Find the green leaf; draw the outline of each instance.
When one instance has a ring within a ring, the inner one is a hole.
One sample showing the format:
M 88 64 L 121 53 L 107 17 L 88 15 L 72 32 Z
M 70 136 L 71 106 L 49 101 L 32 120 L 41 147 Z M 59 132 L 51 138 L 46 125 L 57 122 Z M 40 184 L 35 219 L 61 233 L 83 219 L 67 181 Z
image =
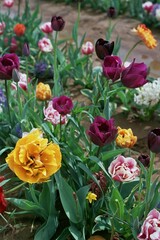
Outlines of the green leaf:
M 80 229 L 77 229 L 73 224 L 70 228 L 69 226 L 69 230 L 72 235 L 73 236 L 75 240 L 85 240 L 86 239 L 83 235 L 83 233 L 78 230 Z
M 0 152 L 0 156 L 5 152 L 8 150 L 13 150 L 13 147 L 7 147 L 3 148 Z
M 75 195 L 74 197 L 75 192 L 67 182 L 60 174 L 59 172 L 55 174 L 55 177 L 57 184 L 60 196 L 61 201 L 65 212 L 70 221 L 71 221 L 74 223 L 79 223 L 83 220 L 82 213 L 82 212 L 78 198 L 77 199 Z
M 111 196 L 109 203 L 109 206 L 113 215 L 121 219 L 125 218 L 124 217 L 124 204 L 123 199 L 119 192 L 117 188 L 113 188 Z
M 102 161 L 106 161 L 116 156 L 125 152 L 127 150 L 123 148 L 124 149 L 119 149 L 113 150 L 106 152 L 102 153 Z

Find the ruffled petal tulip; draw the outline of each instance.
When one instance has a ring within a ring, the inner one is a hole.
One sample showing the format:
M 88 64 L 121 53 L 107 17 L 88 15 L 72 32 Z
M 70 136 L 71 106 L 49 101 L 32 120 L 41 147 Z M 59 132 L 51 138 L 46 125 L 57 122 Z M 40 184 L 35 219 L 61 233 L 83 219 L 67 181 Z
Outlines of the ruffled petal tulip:
M 114 120 L 112 117 L 110 120 L 106 120 L 106 119 L 100 116 L 98 116 L 94 119 L 93 123 L 90 126 L 89 130 L 87 132 L 91 140 L 94 144 L 99 146 L 103 146 L 112 142 L 115 138 L 117 133 L 117 129 L 114 125 Z
M 95 50 L 98 57 L 99 58 L 103 60 L 106 56 L 110 56 L 112 54 L 114 47 L 114 42 L 109 43 L 111 42 L 105 40 L 101 38 L 99 39 L 98 39 L 95 45 Z
M 123 129 L 119 127 L 117 128 L 118 130 L 118 135 L 116 139 L 116 144 L 121 147 L 126 148 L 132 148 L 135 144 L 137 141 L 137 137 L 133 135 L 133 133 L 131 129 L 130 128 L 128 129 Z
M 53 16 L 51 20 L 51 26 L 54 31 L 62 31 L 65 25 L 65 23 L 64 19 L 60 16 Z
M 42 101 L 49 100 L 51 97 L 51 93 L 52 95 L 51 90 L 49 84 L 45 84 L 41 82 L 36 86 L 36 97 L 37 99 Z
M 39 49 L 43 52 L 52 52 L 53 48 L 52 44 L 49 38 L 44 37 L 38 41 L 38 45 Z
M 148 81 L 146 79 L 148 70 L 146 65 L 143 63 L 135 63 L 135 58 L 132 63 L 122 71 L 121 80 L 122 84 L 127 87 L 130 88 L 135 88 L 140 87 L 147 83 Z
M 151 130 L 148 135 L 148 146 L 151 152 L 156 153 L 160 153 L 160 128 L 156 128 L 156 129 Z
M 6 54 L 1 57 L 0 58 L 0 79 L 6 80 L 10 80 L 12 77 L 12 73 L 13 69 L 19 69 L 19 59 L 17 55 L 13 53 L 11 54 Z
M 141 232 L 140 233 L 137 237 L 138 240 L 159 240 L 160 238 L 160 212 L 155 209 L 151 210 L 148 214 L 147 217 L 144 222 L 141 228 Z
M 21 24 L 19 23 L 15 25 L 13 30 L 16 35 L 20 37 L 21 36 L 23 36 L 26 30 L 26 28 L 24 24 Z
M 71 111 L 73 107 L 73 103 L 71 99 L 69 97 L 65 96 L 59 96 L 61 97 L 56 97 L 52 99 L 53 108 L 59 112 L 59 114 L 64 115 L 69 114 Z
M 113 82 L 119 79 L 122 71 L 122 63 L 121 59 L 117 56 L 106 56 L 104 59 L 103 66 L 102 64 L 103 72 L 104 76 L 107 77 L 107 78 L 112 80 Z
M 48 143 L 48 139 L 43 138 L 42 135 L 41 131 L 38 129 L 34 129 L 36 130 L 32 131 L 17 141 L 15 148 L 12 152 L 7 155 L 6 162 L 7 162 L 10 169 L 15 173 L 18 178 L 25 182 L 32 183 L 40 183 L 48 180 L 50 176 L 57 172 L 60 169 L 61 165 L 61 161 L 62 157 L 60 149 L 58 145 L 53 143 L 52 142 Z
M 6 26 L 5 22 L 0 22 L 0 35 L 2 35 Z
M 124 182 L 133 181 L 140 173 L 140 171 L 138 167 L 137 168 L 137 163 L 134 158 L 128 157 L 125 158 L 125 157 L 121 155 L 119 155 L 116 159 L 112 161 L 108 169 L 109 174 L 111 175 L 113 179 L 120 182 Z

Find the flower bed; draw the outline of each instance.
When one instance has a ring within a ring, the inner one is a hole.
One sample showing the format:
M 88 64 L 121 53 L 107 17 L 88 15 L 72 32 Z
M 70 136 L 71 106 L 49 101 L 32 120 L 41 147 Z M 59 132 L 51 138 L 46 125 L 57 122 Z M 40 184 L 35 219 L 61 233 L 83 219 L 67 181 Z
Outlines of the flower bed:
M 160 129 L 156 128 L 149 131 L 147 139 L 149 144 L 145 147 L 150 151 L 150 156 L 145 153 L 136 152 L 134 148 L 137 138 L 131 128 L 117 126 L 114 117 L 115 110 L 119 107 L 131 110 L 136 108 L 137 117 L 142 116 L 142 112 L 138 112 L 137 104 L 141 110 L 145 109 L 138 102 L 134 103 L 134 99 L 142 92 L 158 83 L 159 79 L 154 79 L 149 76 L 148 67 L 144 62 L 137 62 L 136 57 L 128 63 L 128 56 L 140 42 L 151 50 L 157 47 L 157 41 L 150 30 L 143 24 L 136 25 L 134 31 L 137 35 L 137 41 L 123 59 L 119 57 L 120 41 L 100 38 L 96 39 L 95 44 L 85 39 L 85 33 L 79 41 L 78 34 L 81 2 L 78 3 L 77 20 L 73 27 L 71 41 L 59 37 L 65 28 L 65 19 L 61 16 L 51 16 L 49 22 L 42 23 L 37 10 L 31 11 L 27 0 L 25 10 L 21 16 L 18 10 L 18 15 L 11 19 L 10 12 L 12 6 L 7 5 L 8 13 L 3 15 L 1 24 L 2 28 L 1 39 L 2 48 L 0 60 L 1 98 L 0 147 L 0 154 L 5 157 L 1 164 L 0 209 L 1 217 L 3 221 L 1 231 L 4 235 L 10 227 L 15 227 L 11 220 L 28 213 L 31 218 L 36 217 L 39 226 L 34 234 L 34 240 L 53 239 L 125 239 L 159 239 L 159 180 L 155 176 L 156 172 L 154 168 L 155 156 L 159 153 Z M 152 94 L 148 100 L 146 114 L 142 118 L 153 116 L 152 113 L 158 112 L 159 105 Z M 87 104 L 72 99 L 71 87 L 76 88 L 80 86 L 80 93 L 88 99 Z M 92 57 L 95 51 L 101 65 L 95 67 Z M 107 32 L 112 34 L 114 27 L 111 23 Z M 96 236 L 100 234 L 104 238 Z

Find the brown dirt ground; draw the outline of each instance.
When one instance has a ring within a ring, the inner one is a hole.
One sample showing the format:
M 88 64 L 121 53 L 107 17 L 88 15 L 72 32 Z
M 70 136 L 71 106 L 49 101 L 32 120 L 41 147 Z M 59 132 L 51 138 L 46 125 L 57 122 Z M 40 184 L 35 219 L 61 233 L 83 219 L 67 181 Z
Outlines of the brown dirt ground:
M 81 14 L 79 28 L 79 37 L 86 33 L 86 40 L 89 40 L 95 43 L 98 38 L 105 38 L 106 32 L 109 25 L 109 20 L 105 13 L 94 12 L 90 9 L 81 10 Z M 71 33 L 73 25 L 77 18 L 77 10 L 76 5 L 72 6 L 61 4 L 55 4 L 51 1 L 46 1 L 40 0 L 40 12 L 42 16 L 43 21 L 49 21 L 53 15 L 62 15 L 66 22 L 65 29 L 60 34 L 60 38 L 71 38 Z M 160 119 L 153 119 L 148 122 L 141 122 L 137 120 L 131 121 L 125 118 L 125 122 L 123 114 L 118 114 L 115 118 L 117 126 L 121 126 L 123 128 L 130 128 L 133 130 L 134 134 L 138 136 L 138 141 L 135 147 L 140 153 L 144 153 L 148 152 L 147 147 L 147 135 L 150 130 L 156 127 L 160 126 Z M 118 35 L 121 39 L 121 43 L 120 56 L 123 59 L 128 50 L 132 47 L 135 42 L 139 40 L 136 36 L 131 33 L 131 29 L 137 26 L 138 21 L 129 17 L 130 16 L 121 16 L 113 20 L 112 19 L 112 24 L 116 24 L 111 39 L 113 42 Z M 0 234 L 0 239 L 5 240 L 29 240 L 34 239 L 34 233 L 37 228 L 38 224 L 34 217 L 28 216 L 23 217 L 25 218 L 18 218 L 12 221 L 12 226 L 8 224 L 8 231 Z M 159 44 L 156 49 L 152 50 L 148 49 L 142 44 L 137 46 L 137 47 L 130 56 L 128 60 L 132 61 L 133 58 L 140 62 L 142 61 L 146 63 L 150 68 L 150 72 L 151 76 L 156 77 L 160 77 L 160 68 L 159 51 L 160 49 Z M 74 94 L 75 99 L 78 99 L 83 102 L 87 102 L 84 96 L 79 99 L 79 95 L 77 91 Z M 38 1 L 30 1 L 31 9 L 34 10 L 36 5 Z M 97 58 L 95 53 L 94 55 L 95 65 L 101 65 L 101 62 Z M 156 30 L 154 34 L 159 42 L 160 37 L 160 33 Z M 5 226 L 6 224 L 4 220 L 0 217 L 0 225 Z M 156 168 L 160 169 L 160 165 L 157 156 L 156 163 Z M 14 14 L 17 9 L 16 5 L 12 10 Z M 22 0 L 22 5 L 24 2 Z M 23 7 L 21 10 L 23 11 Z

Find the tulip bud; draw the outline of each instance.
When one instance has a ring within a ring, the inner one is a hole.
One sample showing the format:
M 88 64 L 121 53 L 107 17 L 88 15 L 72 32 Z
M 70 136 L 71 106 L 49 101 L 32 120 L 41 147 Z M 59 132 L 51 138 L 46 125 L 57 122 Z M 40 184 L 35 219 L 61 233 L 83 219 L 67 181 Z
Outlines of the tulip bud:
M 27 44 L 26 42 L 23 46 L 22 50 L 22 54 L 26 57 L 28 57 L 30 54 L 30 50 L 28 42 Z
M 58 16 L 53 16 L 51 20 L 51 26 L 54 31 L 62 31 L 65 25 L 65 22 L 61 16 L 56 17 Z
M 20 80 L 20 75 L 17 69 L 15 67 L 12 72 L 12 78 L 14 82 L 19 82 Z
M 160 128 L 156 128 L 152 130 L 151 130 L 148 135 L 148 146 L 151 152 L 156 153 L 160 153 Z
M 145 167 L 149 167 L 150 162 L 150 158 L 149 155 L 142 154 L 140 155 L 139 155 L 138 159 L 144 166 Z
M 107 16 L 110 18 L 114 18 L 116 15 L 116 9 L 113 7 L 109 7 L 107 11 Z
M 101 38 L 99 39 L 98 39 L 95 45 L 95 50 L 98 57 L 99 58 L 103 60 L 105 57 L 106 56 L 111 55 L 113 51 L 114 47 L 114 42 L 111 42 L 111 43 L 108 41 L 104 40 Z

